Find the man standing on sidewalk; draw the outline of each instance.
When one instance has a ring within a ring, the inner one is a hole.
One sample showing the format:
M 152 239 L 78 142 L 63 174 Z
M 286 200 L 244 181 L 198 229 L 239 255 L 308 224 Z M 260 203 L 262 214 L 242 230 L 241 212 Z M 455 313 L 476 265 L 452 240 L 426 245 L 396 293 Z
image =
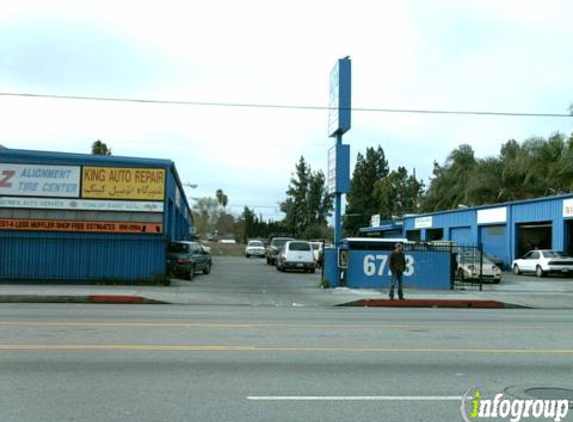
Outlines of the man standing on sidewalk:
M 392 273 L 391 284 L 389 295 L 390 300 L 394 300 L 394 290 L 397 283 L 398 285 L 398 296 L 400 300 L 404 300 L 403 290 L 402 283 L 403 272 L 405 271 L 406 264 L 405 257 L 402 251 L 402 243 L 397 243 L 394 250 L 390 256 L 390 261 L 389 265 Z

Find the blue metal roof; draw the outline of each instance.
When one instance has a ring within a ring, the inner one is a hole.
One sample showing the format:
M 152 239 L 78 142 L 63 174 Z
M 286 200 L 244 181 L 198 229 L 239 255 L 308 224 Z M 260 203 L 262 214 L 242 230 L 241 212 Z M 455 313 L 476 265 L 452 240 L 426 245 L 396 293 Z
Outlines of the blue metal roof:
M 533 203 L 538 202 L 542 202 L 563 199 L 573 198 L 573 193 L 566 194 L 562 194 L 544 197 L 498 203 L 484 205 L 472 207 L 440 211 L 427 213 L 417 214 L 411 214 L 402 218 L 414 218 L 426 216 L 434 216 L 442 214 L 453 213 L 460 213 L 477 210 L 492 208 Z
M 392 222 L 390 223 L 386 223 L 376 227 L 371 227 L 361 228 L 358 230 L 362 233 L 374 233 L 382 231 L 401 230 L 402 230 L 403 224 L 402 222 Z
M 177 184 L 180 188 L 182 193 L 184 193 L 184 188 L 173 161 L 168 159 L 164 159 L 132 157 L 109 155 L 100 155 L 62 152 L 48 151 L 26 150 L 6 148 L 0 148 L 0 161 L 7 159 L 11 162 L 30 164 L 49 164 L 72 165 L 94 165 L 107 166 L 124 165 L 138 167 L 158 167 L 171 169 Z M 191 211 L 190 205 L 186 196 L 182 194 L 182 198 L 188 210 Z
M 116 164 L 131 165 L 139 167 L 145 166 L 149 166 L 169 168 L 173 165 L 173 161 L 166 159 L 145 158 L 118 156 L 113 155 L 109 156 L 89 154 L 71 153 L 47 151 L 23 150 L 18 149 L 2 148 L 0 151 L 0 159 L 10 158 L 16 161 L 28 164 L 32 164 L 36 161 L 40 164 L 52 163 L 65 164 L 75 164 L 79 162 L 87 164 L 100 165 L 111 165 Z

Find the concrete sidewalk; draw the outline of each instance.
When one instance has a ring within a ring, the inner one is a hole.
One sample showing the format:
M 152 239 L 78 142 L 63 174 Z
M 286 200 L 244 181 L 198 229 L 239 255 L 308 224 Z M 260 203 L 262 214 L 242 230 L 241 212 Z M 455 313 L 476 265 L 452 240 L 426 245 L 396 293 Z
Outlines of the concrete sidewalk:
M 449 290 L 445 291 L 405 289 L 406 301 L 388 301 L 387 289 L 374 290 L 341 288 L 329 289 L 311 288 L 278 301 L 272 291 L 243 294 L 224 289 L 212 290 L 202 288 L 193 282 L 174 280 L 171 286 L 106 286 L 84 285 L 32 285 L 0 284 L 0 303 L 127 303 L 195 305 L 287 306 L 328 307 L 347 305 L 371 307 L 376 306 L 407 307 L 458 307 L 484 308 L 519 307 L 539 309 L 573 309 L 573 279 L 559 279 L 513 278 L 509 276 L 499 285 L 484 285 L 483 291 L 475 290 Z

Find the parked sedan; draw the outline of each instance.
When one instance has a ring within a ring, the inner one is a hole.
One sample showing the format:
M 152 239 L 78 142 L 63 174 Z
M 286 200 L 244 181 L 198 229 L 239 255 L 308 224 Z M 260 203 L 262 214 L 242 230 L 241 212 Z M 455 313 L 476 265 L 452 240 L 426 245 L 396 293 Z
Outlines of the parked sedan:
M 259 240 L 250 240 L 245 248 L 245 255 L 248 259 L 252 256 L 264 257 L 265 255 L 265 247 L 263 242 Z
M 277 270 L 285 272 L 288 269 L 296 269 L 314 273 L 315 271 L 315 263 L 313 251 L 309 242 L 303 241 L 287 241 L 279 252 L 276 259 L 276 266 Z
M 205 274 L 210 274 L 212 263 L 212 259 L 208 250 L 199 243 L 187 241 L 176 241 L 169 243 L 167 250 L 167 266 L 168 274 L 173 275 L 181 275 L 190 280 L 193 279 L 195 272 L 201 271 Z
M 573 272 L 573 259 L 562 252 L 551 250 L 543 249 L 541 250 L 533 250 L 526 253 L 522 258 L 514 260 L 512 263 L 512 269 L 515 274 L 520 274 L 523 272 L 528 272 L 535 273 L 539 277 L 552 273 L 569 274 Z

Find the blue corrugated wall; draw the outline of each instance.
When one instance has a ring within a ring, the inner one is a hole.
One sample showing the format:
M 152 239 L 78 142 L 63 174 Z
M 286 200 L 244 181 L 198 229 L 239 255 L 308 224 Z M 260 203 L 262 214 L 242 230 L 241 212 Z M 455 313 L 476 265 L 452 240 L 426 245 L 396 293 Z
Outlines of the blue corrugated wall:
M 163 237 L 143 235 L 89 235 L 52 233 L 48 234 L 28 233 L 4 233 L 0 237 L 0 282 L 7 282 L 94 282 L 100 280 L 122 280 L 126 281 L 149 280 L 165 275 L 165 253 L 166 243 Z
M 564 200 L 573 199 L 572 194 L 506 203 L 461 210 L 454 210 L 416 216 L 409 216 L 404 218 L 403 223 L 404 235 L 410 230 L 416 230 L 415 225 L 416 219 L 420 217 L 432 217 L 432 229 L 443 229 L 445 240 L 460 241 L 460 236 L 465 241 L 470 236 L 471 243 L 477 244 L 484 243 L 484 251 L 503 257 L 507 265 L 516 257 L 518 238 L 518 225 L 529 223 L 552 223 L 552 245 L 554 249 L 568 251 L 569 247 L 568 242 L 573 241 L 573 239 L 567 239 L 567 229 L 566 222 L 573 218 L 563 216 Z M 477 217 L 478 211 L 490 208 L 505 207 L 507 208 L 507 223 L 499 223 L 478 225 Z M 500 227 L 502 234 L 494 236 L 488 236 L 486 232 L 491 225 Z M 427 227 L 420 231 L 422 240 L 427 240 Z

